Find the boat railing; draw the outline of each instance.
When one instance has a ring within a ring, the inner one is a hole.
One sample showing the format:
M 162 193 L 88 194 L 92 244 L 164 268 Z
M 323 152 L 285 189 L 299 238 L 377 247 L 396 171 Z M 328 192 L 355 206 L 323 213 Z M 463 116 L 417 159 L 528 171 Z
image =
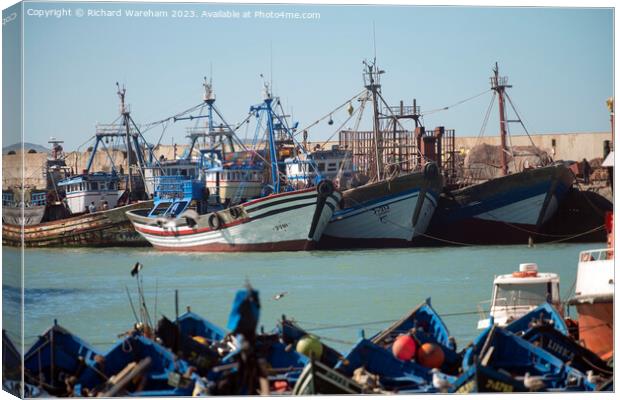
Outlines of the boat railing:
M 155 195 L 156 199 L 172 199 L 193 198 L 199 195 L 202 188 L 200 183 L 186 176 L 160 176 L 158 177 L 154 177 L 154 181 Z
M 605 249 L 600 249 L 588 250 L 580 252 L 579 258 L 580 262 L 604 261 L 613 259 L 613 248 L 607 248 Z

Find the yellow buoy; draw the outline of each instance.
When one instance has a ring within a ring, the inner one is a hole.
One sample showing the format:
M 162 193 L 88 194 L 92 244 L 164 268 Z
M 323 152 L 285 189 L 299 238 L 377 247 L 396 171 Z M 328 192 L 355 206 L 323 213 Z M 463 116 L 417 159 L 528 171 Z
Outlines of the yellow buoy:
M 321 358 L 323 350 L 323 346 L 317 337 L 312 335 L 306 335 L 297 342 L 296 349 L 297 352 L 306 356 L 313 359 L 317 360 Z

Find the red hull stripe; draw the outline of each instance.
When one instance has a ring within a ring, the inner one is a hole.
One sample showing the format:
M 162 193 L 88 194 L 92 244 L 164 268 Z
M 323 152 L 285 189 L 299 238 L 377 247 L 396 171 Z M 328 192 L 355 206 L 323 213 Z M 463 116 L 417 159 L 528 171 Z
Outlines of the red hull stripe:
M 145 233 L 158 236 L 178 236 L 191 235 L 205 232 L 214 231 L 214 229 L 209 227 L 197 229 L 189 229 L 182 231 L 171 231 L 159 229 L 152 229 L 146 228 L 139 226 L 135 226 L 136 230 Z M 221 225 L 219 229 L 227 228 L 245 223 L 250 221 L 250 218 L 246 218 L 230 222 L 231 223 Z

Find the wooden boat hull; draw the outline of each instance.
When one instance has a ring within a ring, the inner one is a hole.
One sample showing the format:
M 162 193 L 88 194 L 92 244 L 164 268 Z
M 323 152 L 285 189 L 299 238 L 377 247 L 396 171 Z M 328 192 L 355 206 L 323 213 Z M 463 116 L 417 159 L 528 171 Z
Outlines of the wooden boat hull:
M 365 393 L 363 387 L 351 379 L 317 361 L 310 361 L 304 369 L 299 378 L 293 390 L 293 395 L 310 395 L 321 394 L 325 395 L 346 394 L 360 394 Z
M 426 232 L 437 205 L 437 200 L 442 188 L 442 178 L 437 174 L 418 172 L 343 191 L 343 207 L 335 213 L 325 231 L 321 245 L 330 248 L 405 246 Z
M 44 216 L 45 212 L 46 206 L 33 206 L 29 207 L 3 207 L 2 212 L 2 220 L 3 224 L 32 226 L 40 223 Z M 23 217 L 22 214 L 22 209 L 23 211 Z
M 28 226 L 23 226 L 8 224 L 3 224 L 3 244 L 10 246 L 22 246 L 22 236 L 24 247 L 49 247 L 60 246 L 64 247 L 81 246 L 103 247 L 114 246 L 144 246 L 149 244 L 133 228 L 132 224 L 126 216 L 127 211 L 152 205 L 152 201 L 146 201 L 109 210 Z
M 428 233 L 429 237 L 437 239 L 429 241 L 438 243 L 455 242 L 470 244 L 497 244 L 526 243 L 530 237 L 539 242 L 557 239 L 556 237 L 537 236 L 546 222 L 553 217 L 572 184 L 574 178 L 569 168 L 562 164 L 529 170 L 494 179 L 442 194 Z
M 189 226 L 183 217 L 170 221 L 174 225 L 158 224 L 158 219 L 146 217 L 143 212 L 128 212 L 128 216 L 137 231 L 157 249 L 165 251 L 228 252 L 251 251 L 295 251 L 312 249 L 321 236 L 340 200 L 341 196 L 339 192 L 333 192 L 323 197 L 326 201 L 322 201 L 316 187 L 298 191 L 280 193 L 244 203 L 236 207 L 213 213 L 201 215 L 193 226 Z M 208 220 L 218 218 L 219 227 L 215 227 Z

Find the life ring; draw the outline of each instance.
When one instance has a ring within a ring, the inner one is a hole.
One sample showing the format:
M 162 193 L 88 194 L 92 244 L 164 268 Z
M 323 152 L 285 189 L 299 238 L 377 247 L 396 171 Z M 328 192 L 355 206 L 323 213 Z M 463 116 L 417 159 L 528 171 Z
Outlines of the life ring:
M 437 177 L 439 173 L 439 170 L 436 163 L 432 162 L 428 162 L 424 167 L 424 178 L 429 179 Z
M 332 194 L 334 190 L 334 186 L 332 182 L 329 180 L 323 180 L 318 184 L 317 188 L 317 192 L 322 196 L 326 197 Z
M 241 213 L 241 209 L 238 207 L 232 207 L 234 208 L 230 208 L 229 211 L 234 220 L 240 217 Z
M 207 222 L 208 222 L 209 227 L 213 229 L 214 230 L 216 230 L 220 228 L 221 222 L 219 215 L 215 213 L 212 213 L 208 218 Z
M 535 277 L 538 275 L 537 271 L 516 271 L 512 273 L 513 278 L 514 277 L 522 278 L 527 277 Z

